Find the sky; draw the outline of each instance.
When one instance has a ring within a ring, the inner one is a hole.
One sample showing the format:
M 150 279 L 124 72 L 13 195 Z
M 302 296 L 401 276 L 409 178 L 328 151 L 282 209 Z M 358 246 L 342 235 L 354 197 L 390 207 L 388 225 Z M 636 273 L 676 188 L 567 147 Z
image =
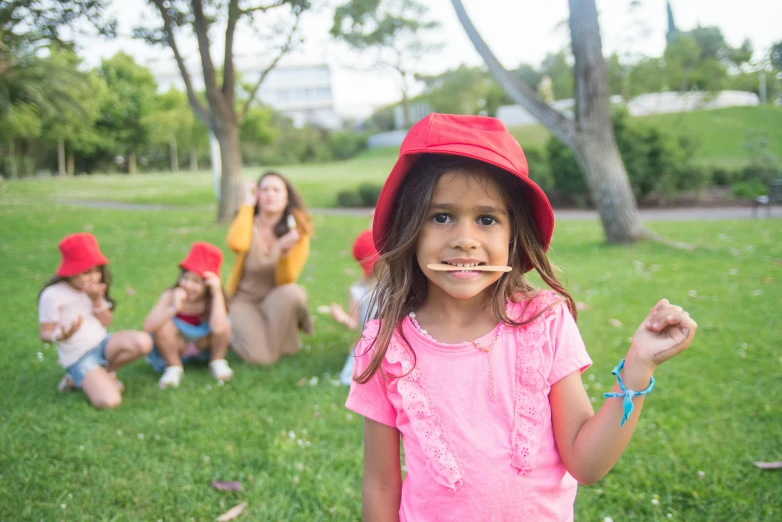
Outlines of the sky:
M 341 116 L 360 118 L 369 115 L 375 108 L 400 100 L 399 80 L 393 71 L 366 70 L 367 59 L 328 37 L 334 7 L 343 0 L 313 0 L 314 9 L 303 16 L 300 27 L 304 41 L 279 63 L 291 65 L 330 64 L 335 108 Z M 516 68 L 521 62 L 538 66 L 547 53 L 560 51 L 569 44 L 566 22 L 568 15 L 567 0 L 462 0 L 475 26 L 498 58 L 508 68 Z M 687 30 L 699 25 L 716 25 L 721 29 L 729 44 L 737 46 L 745 39 L 750 39 L 757 53 L 768 48 L 776 41 L 782 40 L 782 0 L 672 0 L 675 21 L 680 30 Z M 667 20 L 664 0 L 640 0 L 640 7 L 630 12 L 631 0 L 597 0 L 605 56 L 617 52 L 630 56 L 660 56 L 664 49 Z M 133 55 L 136 61 L 157 71 L 169 71 L 169 77 L 177 74 L 172 52 L 167 48 L 152 47 L 129 37 L 134 26 L 157 23 L 156 16 L 145 0 L 113 0 L 111 11 L 118 18 L 120 37 L 113 41 L 91 38 L 76 40 L 88 66 L 93 66 L 121 50 Z M 417 70 L 427 74 L 437 74 L 460 64 L 481 65 L 482 61 L 470 42 L 456 16 L 450 0 L 418 0 L 429 8 L 428 18 L 439 22 L 440 27 L 429 34 L 428 39 L 443 46 L 420 62 Z M 251 30 L 242 30 L 237 35 L 234 46 L 239 63 L 263 63 L 270 59 Z M 194 41 L 183 40 L 178 42 L 184 54 L 196 63 L 197 49 Z M 212 59 L 218 62 L 224 47 L 217 30 L 213 38 Z

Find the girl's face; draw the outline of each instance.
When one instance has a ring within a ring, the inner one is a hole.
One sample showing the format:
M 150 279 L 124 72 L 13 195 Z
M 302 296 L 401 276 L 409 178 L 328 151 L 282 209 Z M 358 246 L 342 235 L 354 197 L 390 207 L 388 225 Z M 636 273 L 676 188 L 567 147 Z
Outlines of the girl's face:
M 101 282 L 102 276 L 100 267 L 96 266 L 84 272 L 68 278 L 68 284 L 73 288 L 77 290 L 83 291 L 88 284 L 91 283 L 97 284 Z
M 282 179 L 273 175 L 271 175 L 264 178 L 259 185 L 258 190 L 258 199 L 260 207 L 263 211 L 270 213 L 282 213 L 288 204 L 288 194 L 286 186 Z
M 184 290 L 186 294 L 186 301 L 194 301 L 199 299 L 205 295 L 206 289 L 206 285 L 204 279 L 195 273 L 190 271 L 184 271 L 180 277 L 177 285 Z
M 438 180 L 417 242 L 416 255 L 419 266 L 429 282 L 429 294 L 431 298 L 441 293 L 456 299 L 469 299 L 477 296 L 500 279 L 502 272 L 459 271 L 441 272 L 430 270 L 426 265 L 443 263 L 455 265 L 508 265 L 511 229 L 507 206 L 501 196 L 501 189 L 489 176 L 479 171 L 458 169 L 445 172 Z

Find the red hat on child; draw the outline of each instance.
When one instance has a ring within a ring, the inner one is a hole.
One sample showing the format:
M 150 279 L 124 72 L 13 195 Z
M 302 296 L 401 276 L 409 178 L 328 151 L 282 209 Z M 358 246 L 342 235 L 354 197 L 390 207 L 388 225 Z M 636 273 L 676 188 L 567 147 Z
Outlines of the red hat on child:
M 440 114 L 432 113 L 421 120 L 410 129 L 401 146 L 399 157 L 383 187 L 376 208 L 373 227 L 375 246 L 382 252 L 390 229 L 395 199 L 405 178 L 418 159 L 424 154 L 456 155 L 474 159 L 500 168 L 517 177 L 527 190 L 526 202 L 529 206 L 537 229 L 539 238 L 545 249 L 548 249 L 553 234 L 554 220 L 553 210 L 543 190 L 529 178 L 528 165 L 522 148 L 500 120 L 490 117 Z
M 366 230 L 359 235 L 353 245 L 353 257 L 361 266 L 364 272 L 365 278 L 372 274 L 374 267 L 380 256 L 375 247 L 373 240 L 373 234 L 371 230 Z
M 96 266 L 104 265 L 108 264 L 108 260 L 100 251 L 96 238 L 91 233 L 76 233 L 65 237 L 59 244 L 59 248 L 62 257 L 60 265 L 56 273 L 57 276 L 68 277 L 76 275 L 86 271 Z
M 206 272 L 211 272 L 219 277 L 223 254 L 221 250 L 215 246 L 205 242 L 194 242 L 186 258 L 181 262 L 179 266 L 184 269 L 192 272 L 203 278 Z

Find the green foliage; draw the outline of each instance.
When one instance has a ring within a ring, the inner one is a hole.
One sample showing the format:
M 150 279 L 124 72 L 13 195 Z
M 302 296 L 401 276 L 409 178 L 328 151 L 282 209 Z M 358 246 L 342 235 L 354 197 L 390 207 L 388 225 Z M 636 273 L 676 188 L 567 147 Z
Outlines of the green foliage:
M 714 167 L 712 170 L 712 185 L 723 187 L 731 186 L 740 176 L 740 172 L 722 167 Z
M 367 147 L 367 135 L 354 132 L 332 131 L 328 135 L 327 139 L 328 147 L 330 151 L 331 159 L 336 160 L 343 160 L 351 158 Z
M 757 197 L 768 193 L 768 185 L 758 181 L 741 181 L 733 184 L 731 193 L 735 198 L 751 200 Z
M 346 189 L 338 192 L 336 198 L 336 203 L 338 207 L 345 208 L 356 208 L 360 207 L 371 208 L 375 207 L 379 198 L 382 188 L 382 184 L 370 183 L 363 183 L 354 189 Z
M 544 59 L 540 68 L 540 72 L 542 76 L 548 76 L 551 78 L 554 97 L 557 100 L 565 99 L 573 97 L 574 80 L 572 65 L 567 55 L 563 52 L 559 52 L 554 54 L 549 53 Z
M 337 193 L 336 202 L 338 207 L 345 208 L 356 208 L 362 206 L 362 201 L 360 195 L 354 190 L 342 190 Z
M 661 127 L 630 119 L 626 111 L 615 111 L 612 118 L 616 141 L 626 169 L 635 197 L 641 199 L 654 195 L 662 202 L 670 199 L 679 191 L 703 188 L 710 180 L 711 174 L 705 169 L 692 163 L 691 159 L 696 146 L 692 140 L 684 136 L 677 136 Z M 585 181 L 572 152 L 557 139 L 552 137 L 547 147 L 551 171 L 553 172 L 557 194 L 566 201 L 582 206 L 590 200 Z
M 548 195 L 553 195 L 556 182 L 546 155 L 542 150 L 534 147 L 523 148 L 527 160 L 530 178 Z
M 420 32 L 438 27 L 438 22 L 423 20 L 429 9 L 413 0 L 351 0 L 336 8 L 330 35 L 344 41 L 354 48 L 361 50 L 372 48 L 400 48 L 400 39 L 415 39 Z
M 260 139 L 254 139 L 251 133 L 243 132 L 241 137 L 243 158 L 248 165 L 277 165 L 297 163 L 314 163 L 348 159 L 367 147 L 367 134 L 354 132 L 332 131 L 309 125 L 297 129 L 287 117 L 269 111 L 263 127 L 270 132 L 260 134 Z
M 106 82 L 108 93 L 101 106 L 101 115 L 96 125 L 100 131 L 106 133 L 117 147 L 125 148 L 129 152 L 134 151 L 149 142 L 149 130 L 145 124 L 145 119 L 154 109 L 156 90 L 156 83 L 152 74 L 148 69 L 137 64 L 130 55 L 120 52 L 109 59 L 103 60 L 97 74 Z

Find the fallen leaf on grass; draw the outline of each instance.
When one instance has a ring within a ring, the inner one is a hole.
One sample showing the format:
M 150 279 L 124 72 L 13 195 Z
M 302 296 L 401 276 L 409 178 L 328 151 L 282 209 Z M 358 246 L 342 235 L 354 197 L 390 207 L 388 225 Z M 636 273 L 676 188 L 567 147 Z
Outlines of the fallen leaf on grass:
M 617 319 L 613 318 L 612 318 L 608 320 L 609 325 L 610 325 L 616 328 L 620 328 L 622 326 L 622 322 Z
M 582 302 L 576 302 L 576 307 L 578 311 L 588 310 L 590 307 L 590 305 L 586 303 Z
M 331 307 L 326 305 L 319 305 L 321 306 L 317 306 L 316 311 L 321 314 L 330 314 L 331 310 Z
M 303 377 L 297 381 L 297 385 L 300 386 L 304 386 L 307 382 L 307 378 L 305 377 Z
M 134 288 L 127 286 L 125 289 L 126 294 L 132 296 L 136 294 L 136 290 Z
M 213 480 L 211 483 L 212 488 L 223 491 L 242 491 L 242 485 L 237 481 L 221 481 Z
M 765 469 L 769 470 L 776 469 L 782 469 L 782 461 L 777 461 L 779 462 L 754 462 L 753 464 L 757 467 L 761 469 Z
M 217 518 L 217 522 L 228 522 L 237 518 L 241 515 L 247 506 L 247 502 L 243 502 L 235 506 L 230 509 Z

